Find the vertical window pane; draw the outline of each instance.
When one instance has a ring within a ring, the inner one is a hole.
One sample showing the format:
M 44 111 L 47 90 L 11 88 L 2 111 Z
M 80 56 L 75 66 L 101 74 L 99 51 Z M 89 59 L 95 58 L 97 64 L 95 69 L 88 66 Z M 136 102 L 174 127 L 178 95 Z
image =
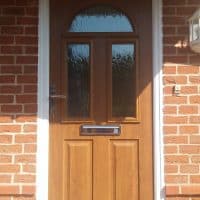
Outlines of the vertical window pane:
M 135 55 L 135 51 L 134 44 L 113 44 L 112 47 L 112 116 L 115 117 L 135 117 L 136 115 L 136 84 Z
M 68 92 L 67 111 L 67 116 L 70 118 L 86 118 L 90 116 L 90 46 L 87 44 L 71 44 L 67 46 L 68 61 L 67 59 L 68 65 Z

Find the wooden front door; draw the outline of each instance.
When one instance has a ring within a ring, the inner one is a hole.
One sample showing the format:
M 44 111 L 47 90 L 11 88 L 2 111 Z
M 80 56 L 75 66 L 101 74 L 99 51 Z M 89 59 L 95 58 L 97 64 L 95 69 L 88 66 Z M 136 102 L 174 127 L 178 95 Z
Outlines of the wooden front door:
M 152 45 L 151 0 L 50 0 L 51 39 L 50 98 L 50 165 L 49 200 L 153 200 L 152 130 Z

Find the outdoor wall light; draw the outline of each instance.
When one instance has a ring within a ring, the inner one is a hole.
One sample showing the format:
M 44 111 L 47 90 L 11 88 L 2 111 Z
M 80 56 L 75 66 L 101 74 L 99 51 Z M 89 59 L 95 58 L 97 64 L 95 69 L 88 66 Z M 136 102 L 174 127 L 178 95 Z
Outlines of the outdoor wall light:
M 198 52 L 200 53 L 200 9 L 199 9 L 190 17 L 189 21 L 190 31 L 190 46 L 193 51 Z

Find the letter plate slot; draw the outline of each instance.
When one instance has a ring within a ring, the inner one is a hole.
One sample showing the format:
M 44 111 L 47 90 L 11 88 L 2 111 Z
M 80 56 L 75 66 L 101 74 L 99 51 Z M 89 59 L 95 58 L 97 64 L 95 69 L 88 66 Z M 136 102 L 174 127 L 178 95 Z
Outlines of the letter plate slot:
M 121 127 L 117 125 L 82 125 L 80 128 L 80 135 L 93 136 L 95 135 L 98 136 L 102 135 L 107 136 L 105 135 L 111 136 L 115 136 L 120 135 L 121 129 Z

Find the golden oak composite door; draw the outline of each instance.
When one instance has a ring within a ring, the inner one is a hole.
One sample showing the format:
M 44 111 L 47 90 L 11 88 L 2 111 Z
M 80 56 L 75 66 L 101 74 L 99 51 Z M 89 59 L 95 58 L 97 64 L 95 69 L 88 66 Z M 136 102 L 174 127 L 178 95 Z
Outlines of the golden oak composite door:
M 50 0 L 51 39 L 50 98 L 50 149 L 49 200 L 153 200 L 152 134 L 152 71 L 151 18 L 151 0 L 145 0 L 114 0 Z

